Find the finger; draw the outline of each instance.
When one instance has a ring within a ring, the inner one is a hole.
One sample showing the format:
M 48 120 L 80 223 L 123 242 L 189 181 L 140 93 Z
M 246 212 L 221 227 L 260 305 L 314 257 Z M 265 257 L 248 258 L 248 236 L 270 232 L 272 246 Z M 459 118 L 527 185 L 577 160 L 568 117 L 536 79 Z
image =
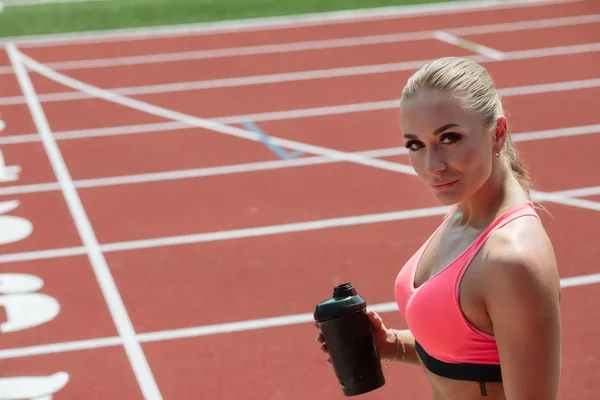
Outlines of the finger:
M 372 324 L 376 327 L 382 326 L 383 322 L 380 316 L 375 312 L 371 310 L 367 311 L 367 316 Z
M 322 353 L 327 354 L 328 352 L 328 350 L 327 345 L 323 344 L 322 346 L 321 344 L 320 350 Z
M 319 333 L 316 337 L 316 341 L 319 343 L 324 343 L 324 337 L 323 335 Z

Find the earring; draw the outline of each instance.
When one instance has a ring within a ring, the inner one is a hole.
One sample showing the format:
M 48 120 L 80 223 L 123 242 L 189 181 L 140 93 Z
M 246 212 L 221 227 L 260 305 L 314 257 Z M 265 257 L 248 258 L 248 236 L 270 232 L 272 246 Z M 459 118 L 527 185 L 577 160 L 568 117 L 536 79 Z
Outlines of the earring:
M 498 150 L 496 153 L 497 158 L 498 157 L 500 156 L 500 152 Z

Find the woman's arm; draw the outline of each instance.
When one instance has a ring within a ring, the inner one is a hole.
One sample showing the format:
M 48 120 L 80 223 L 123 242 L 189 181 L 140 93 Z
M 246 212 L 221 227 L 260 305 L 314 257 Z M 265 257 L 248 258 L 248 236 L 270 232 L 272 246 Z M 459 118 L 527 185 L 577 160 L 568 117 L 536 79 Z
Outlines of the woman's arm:
M 548 246 L 524 245 L 518 246 L 507 246 L 490 255 L 486 268 L 489 272 L 485 285 L 485 302 L 499 350 L 504 388 L 507 400 L 550 400 L 557 399 L 561 362 L 560 282 L 552 249 Z

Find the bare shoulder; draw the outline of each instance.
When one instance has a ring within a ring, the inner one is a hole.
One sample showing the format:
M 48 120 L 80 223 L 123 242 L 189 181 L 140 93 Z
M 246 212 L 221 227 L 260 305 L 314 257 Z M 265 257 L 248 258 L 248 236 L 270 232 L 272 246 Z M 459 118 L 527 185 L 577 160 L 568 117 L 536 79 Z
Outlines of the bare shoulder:
M 527 216 L 516 219 L 493 233 L 485 244 L 484 262 L 482 266 L 484 278 L 481 282 L 486 310 L 492 325 L 501 361 L 504 387 L 507 398 L 518 400 L 539 400 L 556 399 L 560 373 L 561 355 L 560 279 L 552 245 L 543 227 L 536 218 Z
M 516 219 L 494 232 L 488 239 L 484 247 L 485 284 L 488 289 L 488 293 L 498 296 L 500 300 L 509 295 L 517 295 L 521 291 L 520 296 L 540 294 L 540 290 L 547 294 L 552 292 L 560 297 L 560 282 L 556 258 L 552 244 L 544 228 L 537 218 L 530 216 L 524 216 Z

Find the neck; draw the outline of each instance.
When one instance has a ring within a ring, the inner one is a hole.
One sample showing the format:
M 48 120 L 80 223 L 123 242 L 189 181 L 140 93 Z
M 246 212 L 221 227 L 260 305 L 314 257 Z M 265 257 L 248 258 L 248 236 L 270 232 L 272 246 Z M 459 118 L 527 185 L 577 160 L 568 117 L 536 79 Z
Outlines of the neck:
M 461 210 L 459 223 L 462 225 L 467 225 L 475 227 L 484 227 L 517 202 L 523 202 L 528 200 L 526 193 L 512 174 L 509 167 L 502 156 L 494 167 L 490 176 L 486 182 L 480 189 L 467 199 L 460 203 Z

